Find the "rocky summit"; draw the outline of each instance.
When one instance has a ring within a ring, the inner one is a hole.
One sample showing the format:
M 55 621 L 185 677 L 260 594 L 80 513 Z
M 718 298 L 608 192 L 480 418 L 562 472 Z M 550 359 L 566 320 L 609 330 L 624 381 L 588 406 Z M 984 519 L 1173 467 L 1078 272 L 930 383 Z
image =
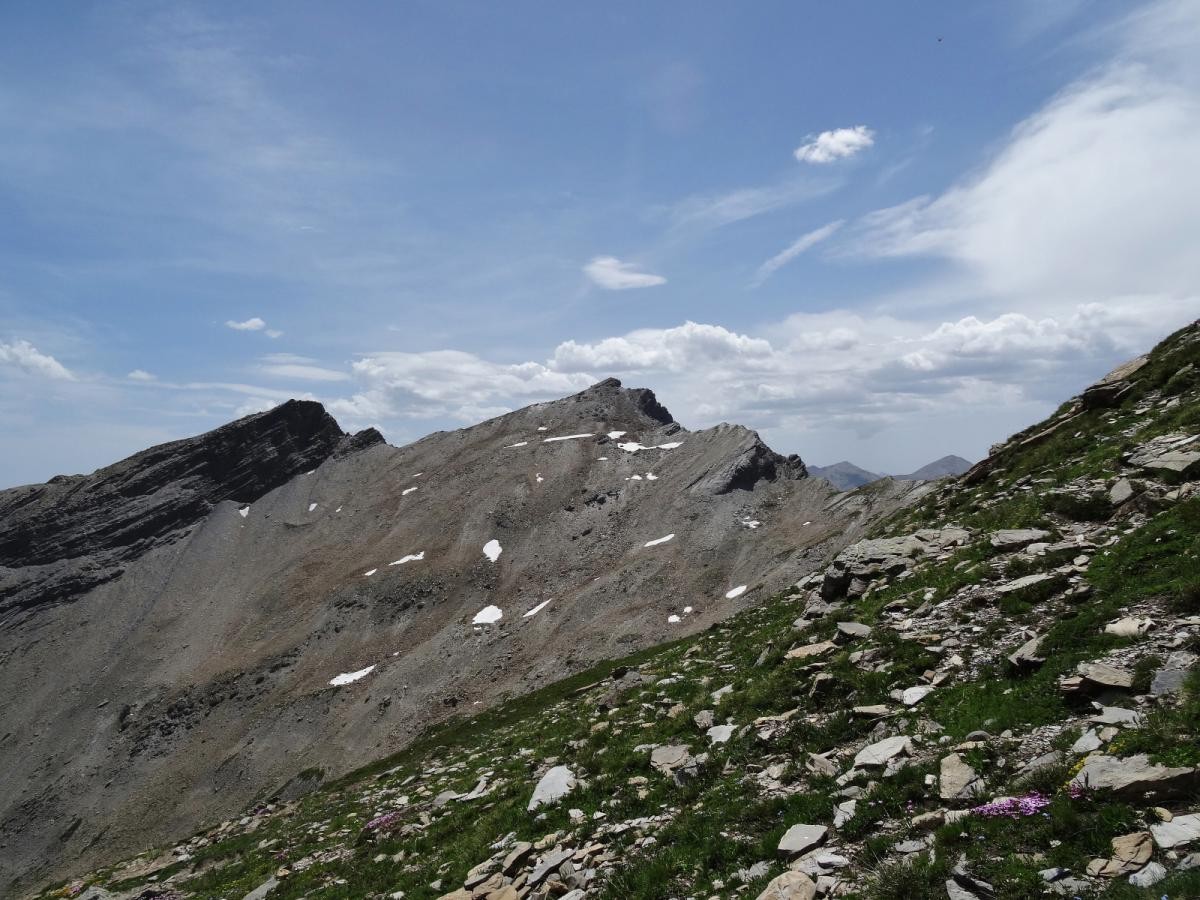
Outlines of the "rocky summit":
M 756 900 L 1200 896 L 1200 324 L 1190 326 L 1002 444 L 963 475 L 925 484 L 885 479 L 842 493 L 738 427 L 687 432 L 649 394 L 606 381 L 580 394 L 399 448 L 333 433 L 321 463 L 250 496 L 205 489 L 205 508 L 136 551 L 114 538 L 121 572 L 45 604 L 24 602 L 4 628 L 3 857 L 12 894 L 101 898 L 348 898 L 446 900 L 745 898 Z M 106 492 L 116 522 L 143 498 Z M 8 577 L 45 563 L 10 556 Z

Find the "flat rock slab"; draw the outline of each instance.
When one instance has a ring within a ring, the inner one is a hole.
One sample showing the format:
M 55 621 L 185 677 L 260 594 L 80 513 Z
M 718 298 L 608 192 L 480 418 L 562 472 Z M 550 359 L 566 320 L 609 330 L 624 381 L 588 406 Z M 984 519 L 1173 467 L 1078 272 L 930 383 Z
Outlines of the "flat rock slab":
M 1040 529 L 1003 529 L 992 534 L 990 542 L 993 547 L 1005 550 L 1015 550 L 1036 542 L 1043 541 L 1051 537 L 1050 532 Z
M 713 745 L 722 744 L 728 742 L 731 738 L 735 730 L 735 726 L 731 725 L 716 725 L 707 729 L 706 733 Z
M 574 790 L 577 785 L 577 779 L 571 770 L 565 766 L 554 766 L 539 781 L 528 804 L 527 810 L 532 811 L 543 805 L 548 805 L 554 803 Z
M 854 760 L 854 767 L 883 766 L 896 757 L 903 755 L 910 755 L 912 751 L 912 743 L 910 738 L 899 734 L 869 745 L 859 751 Z
M 1150 831 L 1156 844 L 1164 850 L 1171 849 L 1200 840 L 1200 814 L 1174 816 L 1171 821 L 1150 826 Z
M 1133 682 L 1133 674 L 1102 663 L 1080 663 L 1077 667 L 1078 674 L 1086 681 L 1102 687 L 1125 689 L 1131 689 Z
M 787 659 L 802 659 L 818 657 L 830 652 L 838 647 L 835 642 L 829 640 L 820 642 L 799 647 L 789 650 L 785 655 Z
M 690 748 L 684 745 L 666 745 L 657 747 L 652 751 L 650 761 L 652 768 L 669 775 L 674 769 L 686 766 L 691 759 Z
M 271 877 L 265 882 L 250 892 L 243 896 L 243 900 L 262 900 L 266 897 L 278 886 L 279 882 L 275 877 Z
M 778 847 L 779 853 L 786 858 L 791 859 L 801 855 L 818 846 L 826 839 L 828 832 L 828 827 L 823 825 L 797 824 L 790 827 L 780 840 Z
M 1159 798 L 1174 796 L 1190 791 L 1197 782 L 1197 770 L 1191 767 L 1168 767 L 1151 763 L 1147 754 L 1140 754 L 1122 759 L 1102 754 L 1094 754 L 1087 758 L 1084 767 L 1072 778 L 1072 783 L 1087 789 L 1110 790 L 1123 799 L 1141 799 L 1151 794 Z

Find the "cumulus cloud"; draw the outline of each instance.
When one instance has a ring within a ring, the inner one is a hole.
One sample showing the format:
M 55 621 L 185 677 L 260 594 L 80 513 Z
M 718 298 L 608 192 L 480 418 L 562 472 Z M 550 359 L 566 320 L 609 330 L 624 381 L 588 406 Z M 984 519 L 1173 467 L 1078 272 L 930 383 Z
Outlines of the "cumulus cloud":
M 611 290 L 621 290 L 650 287 L 665 284 L 667 280 L 664 276 L 638 271 L 635 265 L 610 256 L 599 256 L 594 258 L 582 269 L 592 282 L 603 288 Z
M 251 318 L 240 322 L 232 320 L 227 320 L 225 324 L 230 329 L 241 331 L 258 331 L 262 330 L 266 327 L 266 323 L 262 318 L 256 317 Z
M 52 356 L 42 353 L 26 340 L 17 339 L 11 342 L 0 342 L 0 363 L 12 366 L 28 374 L 55 380 L 74 381 L 76 376 Z
M 772 351 L 768 341 L 734 333 L 720 326 L 687 321 L 682 326 L 666 329 L 640 329 L 623 336 L 607 338 L 594 343 L 578 343 L 572 340 L 561 343 L 555 350 L 550 365 L 554 370 L 562 372 L 600 371 L 607 372 L 632 372 L 656 370 L 670 372 L 696 371 L 717 363 L 752 365 L 756 359 L 768 357 Z
M 393 418 L 428 418 L 447 417 L 470 423 L 509 411 L 517 406 L 558 397 L 581 390 L 598 380 L 583 372 L 558 372 L 536 362 L 509 364 L 496 363 L 462 351 L 445 350 L 419 353 L 387 352 L 366 356 L 353 363 L 351 370 L 363 389 L 352 396 L 331 401 L 331 412 L 348 417 L 352 422 L 381 421 Z
M 852 127 L 836 129 L 822 132 L 814 137 L 810 137 L 805 143 L 796 148 L 794 155 L 798 161 L 816 164 L 824 164 L 852 156 L 874 145 L 874 132 L 864 124 Z
M 804 234 L 782 251 L 764 262 L 759 268 L 752 282 L 752 286 L 759 286 L 785 265 L 817 244 L 827 239 L 833 234 L 844 224 L 844 220 L 836 220 Z
M 126 378 L 131 381 L 140 382 L 152 382 L 156 381 L 156 375 L 141 369 L 135 369 L 127 374 Z

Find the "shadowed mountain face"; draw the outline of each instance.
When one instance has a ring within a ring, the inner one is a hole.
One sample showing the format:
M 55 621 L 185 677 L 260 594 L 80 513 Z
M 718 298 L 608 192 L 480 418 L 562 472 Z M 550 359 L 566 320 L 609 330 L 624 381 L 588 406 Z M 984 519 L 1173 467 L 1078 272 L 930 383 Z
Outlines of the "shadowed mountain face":
M 16 886 L 78 871 L 141 846 L 178 837 L 242 809 L 250 797 L 271 795 L 304 770 L 319 768 L 334 776 L 403 746 L 425 727 L 457 711 L 481 708 L 608 658 L 706 627 L 820 566 L 879 516 L 923 492 L 921 485 L 890 483 L 849 500 L 807 474 L 800 458 L 775 455 L 752 430 L 726 425 L 692 433 L 673 421 L 649 390 L 627 390 L 611 379 L 578 394 L 395 448 L 370 431 L 348 438 L 318 404 L 294 402 L 189 440 L 157 447 L 96 473 L 0 493 L 0 589 L 7 614 L 0 624 L 0 682 L 5 686 L 0 746 L 0 884 Z
M 878 480 L 886 476 L 868 471 L 847 461 L 842 461 L 828 466 L 809 466 L 808 471 L 811 476 L 825 479 L 838 490 L 847 491 Z

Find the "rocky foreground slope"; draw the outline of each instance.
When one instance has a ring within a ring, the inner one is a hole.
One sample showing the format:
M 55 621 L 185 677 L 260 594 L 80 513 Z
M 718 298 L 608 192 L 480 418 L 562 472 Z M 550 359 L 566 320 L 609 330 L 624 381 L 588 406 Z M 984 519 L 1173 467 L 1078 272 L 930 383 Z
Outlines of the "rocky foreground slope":
M 240 810 L 251 797 L 292 797 L 409 743 L 431 724 L 543 686 L 603 660 L 704 629 L 796 580 L 925 487 L 888 482 L 867 496 L 842 498 L 743 428 L 725 425 L 693 433 L 678 425 L 648 390 L 627 390 L 611 379 L 582 393 L 396 448 L 371 431 L 346 436 L 318 404 L 293 402 L 193 439 L 154 448 L 99 472 L 0 493 L 0 895 L 109 861 L 152 843 L 177 839 Z
M 187 840 L 94 873 L 55 892 L 78 897 L 514 899 L 526 898 L 883 898 L 1200 897 L 1200 481 L 1200 327 L 1172 336 L 1145 359 L 1065 405 L 1054 417 L 1005 443 L 956 484 L 943 486 L 771 599 L 695 634 L 589 670 L 472 717 L 457 718 L 409 747 L 303 799 L 264 795 L 238 815 Z M 368 681 L 349 688 L 361 705 L 376 701 Z

